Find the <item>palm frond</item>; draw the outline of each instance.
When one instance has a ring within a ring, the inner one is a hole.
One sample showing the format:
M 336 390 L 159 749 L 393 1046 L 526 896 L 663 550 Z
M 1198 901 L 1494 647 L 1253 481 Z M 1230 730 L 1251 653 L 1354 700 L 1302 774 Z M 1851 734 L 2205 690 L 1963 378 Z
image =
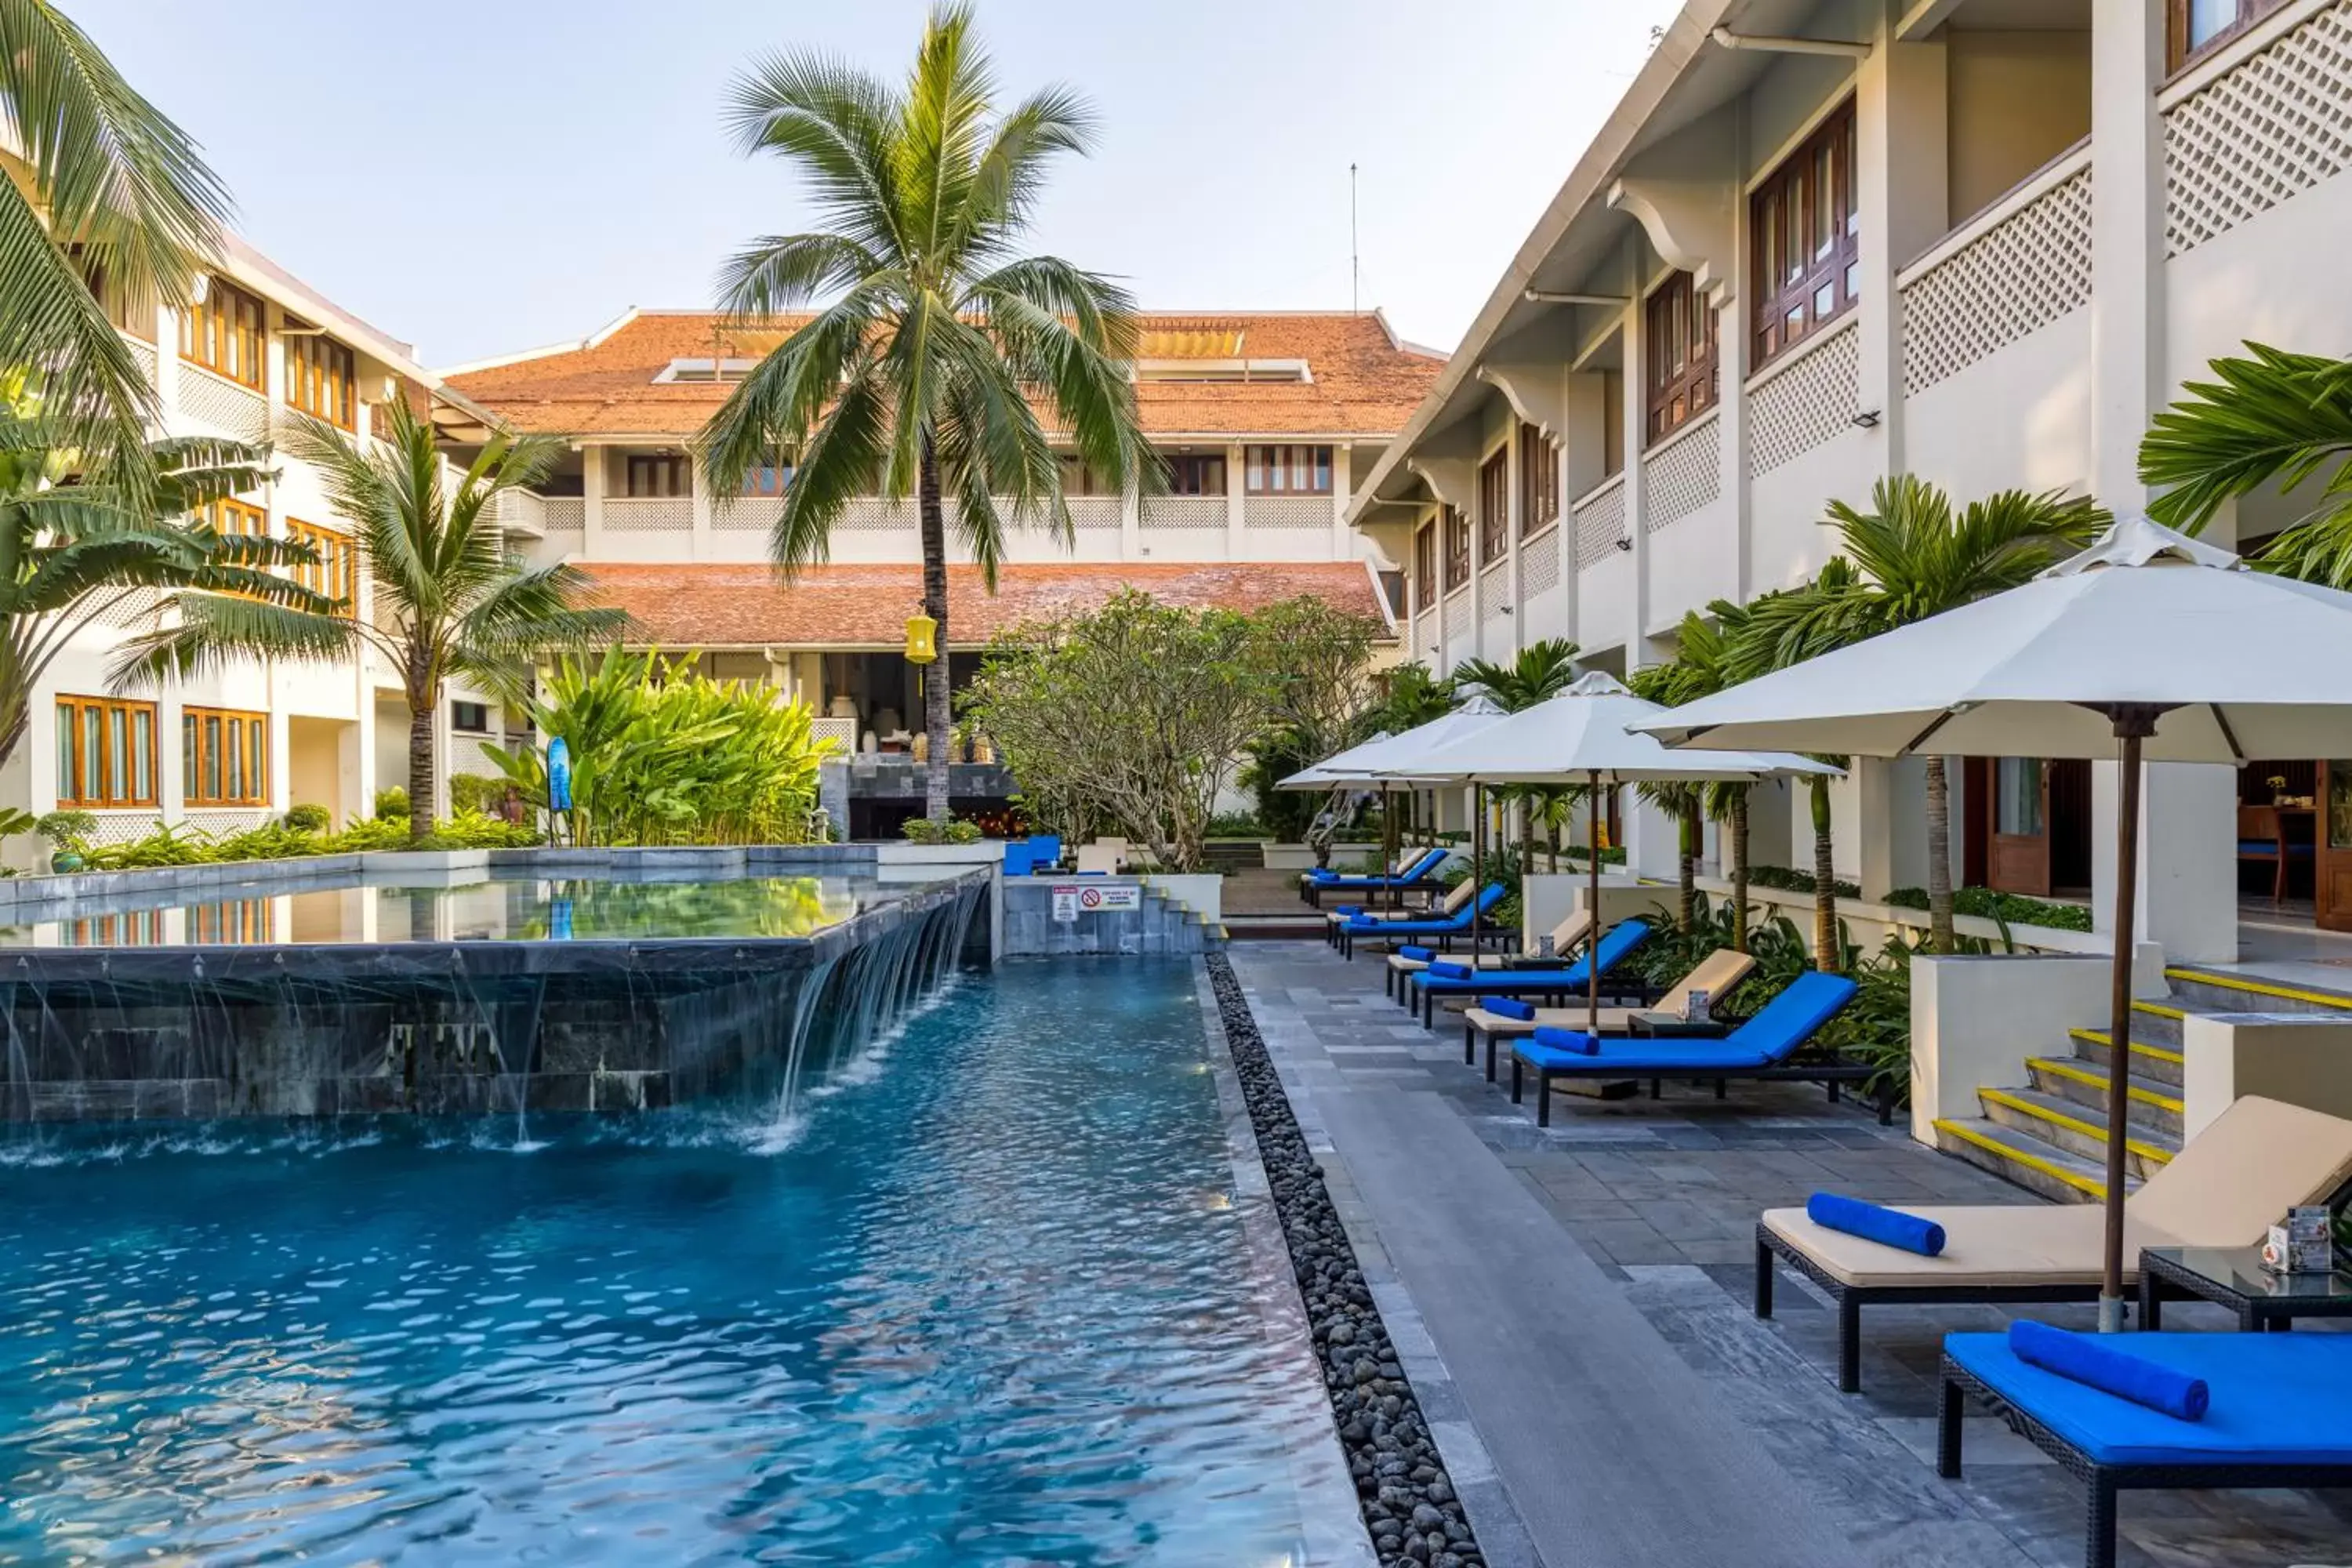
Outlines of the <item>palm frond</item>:
M 2226 501 L 2274 481 L 2291 492 L 2322 468 L 2330 468 L 2323 490 L 2331 497 L 2352 487 L 2352 380 L 2342 362 L 2249 343 L 2249 358 L 2223 358 L 2210 362 L 2216 381 L 2189 383 L 2182 396 L 2157 415 L 2140 447 L 2139 470 L 2142 480 L 2162 492 L 2148 507 L 2152 517 L 2194 533 Z
M 320 663 L 346 662 L 359 652 L 359 631 L 350 619 L 240 595 L 189 592 L 173 597 L 177 623 L 125 641 L 110 670 L 109 679 L 116 689 L 152 685 L 167 679 L 186 679 L 257 659 Z

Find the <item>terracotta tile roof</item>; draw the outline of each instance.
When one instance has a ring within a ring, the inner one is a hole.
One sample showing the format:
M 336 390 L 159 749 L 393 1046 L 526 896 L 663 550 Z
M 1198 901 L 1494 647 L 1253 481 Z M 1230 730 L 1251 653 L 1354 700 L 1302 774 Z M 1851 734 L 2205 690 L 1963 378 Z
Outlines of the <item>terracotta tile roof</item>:
M 1143 382 L 1136 389 L 1145 430 L 1159 437 L 1389 435 L 1401 427 L 1444 368 L 1444 357 L 1397 344 L 1377 314 L 1224 312 L 1144 314 L 1147 356 L 1224 358 L 1237 339 L 1252 360 L 1306 360 L 1310 382 Z M 638 312 L 594 346 L 558 351 L 447 376 L 448 385 L 526 428 L 586 436 L 688 437 L 723 400 L 728 388 L 709 382 L 655 384 L 655 376 L 677 359 L 758 358 L 800 319 L 781 321 L 775 332 L 725 331 L 710 312 Z
M 905 620 L 920 609 L 921 569 L 918 563 L 813 566 L 787 585 L 768 564 L 593 564 L 586 565 L 598 602 L 627 609 L 649 643 L 666 647 L 888 647 L 903 643 Z M 1001 569 L 997 594 L 987 595 L 975 567 L 950 566 L 949 624 L 953 647 L 971 647 L 1020 624 L 1099 606 L 1125 585 L 1148 593 L 1164 604 L 1248 610 L 1308 594 L 1379 621 L 1381 612 L 1370 576 L 1360 562 L 1282 563 L 1013 563 Z

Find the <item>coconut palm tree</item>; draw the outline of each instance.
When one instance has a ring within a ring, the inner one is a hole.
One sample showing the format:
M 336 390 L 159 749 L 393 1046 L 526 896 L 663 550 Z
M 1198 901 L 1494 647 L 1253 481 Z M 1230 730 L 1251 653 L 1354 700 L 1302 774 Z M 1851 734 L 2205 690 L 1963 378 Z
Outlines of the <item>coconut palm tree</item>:
M 0 0 L 0 365 L 39 367 L 51 441 L 79 449 L 88 472 L 125 464 L 124 481 L 140 489 L 156 477 L 148 459 L 185 460 L 149 446 L 145 436 L 157 407 L 152 391 L 109 314 L 109 303 L 129 319 L 152 321 L 156 304 L 186 302 L 217 247 L 230 205 L 225 190 L 183 131 L 130 87 L 83 32 L 48 0 Z
M 2256 563 L 2263 569 L 2340 589 L 2352 588 L 2352 361 L 2287 353 L 2250 342 L 2248 358 L 2222 358 L 2210 363 L 2217 381 L 2188 384 L 2185 395 L 2157 416 L 2140 448 L 2140 478 L 2161 492 L 2148 509 L 2158 521 L 2190 532 L 2199 531 L 2223 502 L 2274 482 L 2290 493 L 2315 476 L 2324 475 L 2315 506 L 2270 543 Z
M 1057 258 L 1018 254 L 1054 158 L 1087 150 L 1094 121 L 1084 102 L 1052 87 L 998 112 L 996 84 L 964 5 L 932 11 L 908 81 L 898 88 L 812 52 L 772 56 L 735 82 L 729 114 L 744 152 L 773 153 L 794 167 L 824 226 L 757 239 L 729 261 L 720 279 L 723 307 L 751 324 L 822 299 L 827 300 L 744 377 L 695 443 L 714 497 L 733 498 L 754 469 L 789 457 L 794 472 L 770 536 L 772 555 L 787 575 L 827 557 L 831 528 L 854 500 L 877 492 L 894 504 L 916 497 L 923 551 L 923 604 L 943 659 L 949 645 L 946 498 L 954 497 L 953 528 L 992 592 L 1008 525 L 1042 525 L 1066 544 L 1073 533 L 1047 418 L 1106 484 L 1156 488 L 1160 469 L 1139 431 L 1129 372 L 1138 341 L 1129 296 L 1110 280 Z M 950 688 L 944 667 L 926 683 L 929 817 L 948 816 Z
M 1571 640 L 1555 637 L 1540 639 L 1522 648 L 1509 664 L 1478 658 L 1463 661 L 1454 668 L 1452 679 L 1456 690 L 1480 689 L 1507 712 L 1515 712 L 1538 705 L 1563 691 L 1576 679 L 1574 662 L 1580 647 Z M 1532 868 L 1536 817 L 1550 793 L 1545 786 L 1509 786 L 1490 792 L 1501 802 L 1518 804 L 1518 857 L 1523 874 Z
M 580 605 L 588 579 L 570 564 L 532 567 L 509 551 L 503 528 L 496 521 L 498 496 L 541 481 L 565 449 L 562 437 L 496 434 L 450 488 L 431 422 L 396 400 L 388 405 L 386 438 L 364 454 L 346 434 L 322 420 L 298 415 L 283 437 L 288 450 L 320 470 L 333 510 L 356 524 L 354 573 L 374 584 L 374 614 L 363 619 L 350 603 L 330 611 L 268 599 L 220 595 L 184 595 L 178 622 L 131 643 L 119 671 L 123 678 L 182 676 L 257 650 L 284 659 L 349 662 L 372 647 L 398 671 L 411 719 L 407 773 L 411 837 L 423 838 L 432 830 L 436 770 L 434 718 L 452 674 L 504 699 L 519 699 L 530 658 L 545 650 L 579 647 L 620 637 L 628 625 L 625 611 Z
M 1675 660 L 1637 672 L 1634 686 L 1638 693 L 1668 707 L 1692 702 L 1736 682 L 1734 647 L 1748 620 L 1745 608 L 1717 600 L 1706 612 L 1687 611 L 1677 632 L 1677 652 Z M 1726 779 L 1695 784 L 1696 818 L 1686 823 L 1685 867 L 1696 858 L 1696 819 L 1714 820 L 1725 828 L 1727 868 L 1731 881 L 1735 949 L 1747 952 L 1749 884 L 1749 781 Z M 1696 912 L 1695 881 L 1686 875 L 1685 919 Z M 1678 796 L 1644 795 L 1670 811 L 1679 809 Z
M 1827 517 L 1853 571 L 1817 581 L 1813 590 L 1797 597 L 1780 626 L 1780 637 L 1807 658 L 1908 625 L 2021 584 L 2057 561 L 2082 549 L 2112 519 L 2088 498 L 2011 489 L 1973 501 L 1957 512 L 1942 489 L 1913 476 L 1898 474 L 1874 485 L 1868 511 L 1833 500 Z M 1942 755 L 1924 758 L 1931 943 L 1938 952 L 1953 951 L 1953 892 L 1950 869 L 1948 777 Z
M 299 547 L 217 532 L 185 515 L 211 500 L 254 489 L 268 478 L 261 453 L 235 442 L 177 437 L 151 443 L 137 460 L 147 482 L 124 483 L 130 465 L 116 465 L 105 474 L 84 473 L 80 451 L 62 445 L 25 372 L 0 375 L 0 763 L 11 756 L 26 734 L 31 695 L 61 650 L 93 621 L 144 600 L 160 611 L 173 595 L 196 600 L 226 591 L 262 604 L 312 609 L 322 602 L 268 568 L 308 557 Z

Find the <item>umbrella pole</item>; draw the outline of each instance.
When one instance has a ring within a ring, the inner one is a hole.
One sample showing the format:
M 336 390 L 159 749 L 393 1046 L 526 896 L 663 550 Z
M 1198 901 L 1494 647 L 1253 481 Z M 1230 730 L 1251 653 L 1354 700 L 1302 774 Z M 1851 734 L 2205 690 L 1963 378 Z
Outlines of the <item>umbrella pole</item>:
M 1481 947 L 1482 903 L 1485 846 L 1486 840 L 1483 788 L 1474 780 L 1471 786 L 1471 800 L 1473 821 L 1473 860 L 1472 878 L 1474 891 L 1470 905 L 1472 915 L 1470 925 L 1471 945 L 1470 961 L 1475 971 Z
M 1588 815 L 1589 904 L 1591 933 L 1587 942 L 1585 961 L 1588 971 L 1588 1036 L 1597 1039 L 1600 984 L 1598 960 L 1601 944 L 1601 859 L 1600 829 L 1601 812 L 1600 774 L 1597 770 L 1589 773 Z
M 2142 768 L 2142 742 L 2154 732 L 2158 710 L 2144 705 L 2119 705 L 2108 710 L 2120 743 L 2120 782 L 2117 828 L 2117 865 L 2112 967 L 2103 1279 L 2099 1307 L 2099 1331 L 2111 1333 L 2122 1330 L 2126 1145 L 2128 1136 L 2130 1033 Z

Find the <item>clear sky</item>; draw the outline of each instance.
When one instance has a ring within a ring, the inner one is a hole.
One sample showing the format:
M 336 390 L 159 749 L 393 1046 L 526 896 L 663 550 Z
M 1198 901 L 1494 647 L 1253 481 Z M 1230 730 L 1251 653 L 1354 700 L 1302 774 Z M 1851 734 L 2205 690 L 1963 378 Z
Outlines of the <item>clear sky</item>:
M 282 266 L 439 366 L 585 335 L 629 306 L 708 307 L 719 261 L 749 236 L 795 229 L 803 216 L 782 165 L 738 157 L 719 125 L 723 89 L 748 60 L 772 48 L 819 48 L 896 78 L 912 56 L 923 0 L 515 0 L 367 5 L 342 0 L 62 0 L 131 81 L 196 136 L 237 199 L 240 231 Z M 980 0 L 980 22 L 1008 90 L 1064 80 L 1090 96 L 1103 123 L 1095 157 L 1066 165 L 1045 200 L 1033 247 L 1124 278 L 1148 308 L 1348 307 L 1349 163 L 1360 164 L 1361 295 L 1410 339 L 1450 349 L 1677 6 L 1661 0 Z

